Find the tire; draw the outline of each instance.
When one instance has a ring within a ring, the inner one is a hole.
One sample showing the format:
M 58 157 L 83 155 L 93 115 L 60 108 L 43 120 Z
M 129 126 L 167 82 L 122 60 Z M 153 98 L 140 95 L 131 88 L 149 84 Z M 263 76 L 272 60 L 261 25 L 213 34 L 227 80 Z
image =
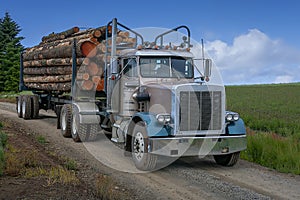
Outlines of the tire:
M 60 114 L 60 118 L 61 132 L 64 137 L 71 137 L 71 131 L 72 115 L 72 105 L 70 104 L 64 104 L 61 110 Z
M 22 96 L 18 96 L 17 99 L 17 107 L 16 105 L 18 117 L 20 118 L 24 117 L 22 115 Z
M 82 141 L 79 135 L 79 131 L 83 133 L 85 133 L 87 128 L 87 127 L 80 126 L 79 111 L 77 107 L 73 106 L 72 119 L 72 124 L 71 135 L 75 143 L 76 142 L 80 142 Z
M 134 163 L 137 169 L 145 171 L 150 171 L 155 169 L 157 160 L 157 156 L 152 154 L 148 153 L 148 139 L 147 131 L 144 124 L 140 121 L 141 122 L 137 122 L 133 130 L 132 141 L 131 145 L 132 157 Z
M 31 118 L 31 99 L 29 95 L 24 95 L 22 98 L 22 115 L 23 119 L 27 120 Z
M 33 95 L 32 97 L 31 95 L 31 108 L 32 106 L 31 114 L 31 118 L 33 119 L 37 119 L 39 116 L 39 97 L 37 95 Z
M 217 164 L 224 166 L 229 166 L 227 167 L 233 166 L 238 162 L 240 154 L 240 152 L 237 152 L 233 153 L 225 155 L 214 155 L 214 160 L 215 160 Z
M 101 124 L 89 124 L 89 132 L 88 141 L 95 141 L 97 137 L 99 130 L 101 130 L 100 125 Z
M 79 111 L 77 107 L 74 106 L 73 109 L 72 129 L 72 137 L 75 142 L 83 142 L 96 140 L 97 135 L 99 127 L 99 124 L 84 124 L 80 123 L 79 115 Z

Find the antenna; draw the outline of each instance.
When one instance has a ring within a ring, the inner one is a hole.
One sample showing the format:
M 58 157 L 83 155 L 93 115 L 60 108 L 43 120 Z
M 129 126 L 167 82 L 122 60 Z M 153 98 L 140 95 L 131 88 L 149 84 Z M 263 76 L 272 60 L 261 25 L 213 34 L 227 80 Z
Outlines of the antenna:
M 201 39 L 201 43 L 202 55 L 203 69 L 204 69 L 205 64 L 204 51 L 204 44 L 203 39 Z

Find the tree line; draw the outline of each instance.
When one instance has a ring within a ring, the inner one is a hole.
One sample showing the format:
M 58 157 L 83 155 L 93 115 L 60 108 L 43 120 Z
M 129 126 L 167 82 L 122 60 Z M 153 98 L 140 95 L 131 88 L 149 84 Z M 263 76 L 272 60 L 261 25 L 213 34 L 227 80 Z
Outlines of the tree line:
M 5 92 L 10 91 L 17 92 L 18 90 L 20 71 L 19 73 L 20 65 L 20 54 L 24 48 L 21 43 L 24 37 L 19 36 L 21 29 L 19 25 L 12 19 L 8 12 L 6 12 L 3 18 L 0 18 L 0 92 Z

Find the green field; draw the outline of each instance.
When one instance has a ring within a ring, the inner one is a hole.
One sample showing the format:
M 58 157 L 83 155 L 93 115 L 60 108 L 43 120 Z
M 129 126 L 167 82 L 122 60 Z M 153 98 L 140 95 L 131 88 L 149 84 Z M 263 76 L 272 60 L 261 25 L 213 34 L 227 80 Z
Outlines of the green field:
M 248 146 L 246 151 L 242 153 L 242 158 L 246 159 L 277 170 L 283 172 L 287 172 L 296 174 L 300 174 L 300 90 L 300 83 L 295 84 L 281 84 L 238 86 L 226 86 L 227 110 L 235 111 L 239 113 L 248 128 L 247 132 L 248 136 Z

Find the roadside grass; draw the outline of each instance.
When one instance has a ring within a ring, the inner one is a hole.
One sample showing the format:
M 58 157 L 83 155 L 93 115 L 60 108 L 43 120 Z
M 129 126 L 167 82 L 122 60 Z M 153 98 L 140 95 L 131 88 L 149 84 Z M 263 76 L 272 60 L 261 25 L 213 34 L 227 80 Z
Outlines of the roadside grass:
M 34 168 L 30 168 L 26 169 L 23 176 L 26 178 L 39 177 L 46 177 L 47 181 L 45 186 L 49 186 L 53 185 L 57 183 L 65 184 L 78 185 L 80 182 L 76 175 L 74 171 L 71 171 L 61 166 L 57 166 L 49 168 L 47 168 L 39 166 L 39 167 Z
M 75 185 L 79 184 L 79 180 L 76 176 L 75 171 L 60 165 L 47 164 L 40 161 L 39 155 L 37 150 L 29 150 L 19 149 L 9 144 L 7 146 L 7 150 L 5 153 L 5 173 L 10 176 L 22 176 L 26 178 L 39 177 L 44 177 L 48 180 L 45 186 L 50 186 L 56 183 L 68 184 Z
M 296 84 L 283 84 L 261 85 L 233 86 L 226 86 L 227 100 L 227 109 L 238 112 L 248 128 L 247 129 L 247 150 L 241 153 L 241 158 L 245 159 L 276 170 L 282 172 L 287 173 L 300 174 L 300 105 L 299 101 L 300 97 L 300 83 Z
M 47 142 L 45 137 L 40 135 L 38 135 L 37 134 L 36 139 L 40 144 L 46 144 Z
M 96 194 L 98 198 L 103 199 L 118 199 L 118 196 L 116 192 L 115 191 L 114 182 L 112 178 L 106 175 L 100 174 L 99 173 L 96 179 Z
M 24 91 L 20 92 L 0 92 L 0 101 L 5 102 L 16 103 L 16 98 L 18 95 L 22 95 L 29 94 L 27 95 L 34 94 L 30 91 Z
M 250 133 L 250 135 L 248 130 L 247 141 L 247 149 L 241 153 L 241 158 L 249 161 L 254 162 L 266 167 L 274 169 L 280 172 L 286 173 L 290 173 L 300 175 L 300 145 L 299 141 L 295 140 L 291 137 L 282 137 L 277 134 L 273 133 L 260 132 Z
M 38 149 L 26 148 L 19 147 L 11 143 L 8 139 L 8 135 L 2 131 L 3 124 L 0 121 L 0 176 L 4 174 L 6 175 L 15 177 L 20 176 L 27 178 L 38 177 L 42 177 L 46 178 L 46 182 L 44 186 L 50 186 L 56 183 L 76 185 L 80 184 L 80 182 L 76 175 L 77 164 L 74 160 L 60 157 L 56 154 L 48 155 L 59 162 L 55 163 L 47 158 L 43 158 L 44 155 L 41 155 Z M 42 145 L 47 144 L 46 137 L 38 135 L 35 138 L 38 143 Z

